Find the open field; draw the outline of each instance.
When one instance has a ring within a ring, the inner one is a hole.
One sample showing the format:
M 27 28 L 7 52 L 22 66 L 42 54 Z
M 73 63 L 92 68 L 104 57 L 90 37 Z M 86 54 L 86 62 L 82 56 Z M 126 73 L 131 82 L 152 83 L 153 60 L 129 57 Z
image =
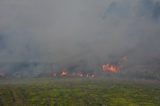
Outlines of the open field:
M 136 80 L 132 81 L 131 80 L 109 79 L 100 78 L 98 79 L 77 79 L 79 78 L 74 79 L 70 78 L 54 79 L 51 78 L 45 79 L 40 78 L 42 79 L 22 80 L 0 80 L 0 106 L 160 106 L 160 82 L 158 81 L 140 81 Z

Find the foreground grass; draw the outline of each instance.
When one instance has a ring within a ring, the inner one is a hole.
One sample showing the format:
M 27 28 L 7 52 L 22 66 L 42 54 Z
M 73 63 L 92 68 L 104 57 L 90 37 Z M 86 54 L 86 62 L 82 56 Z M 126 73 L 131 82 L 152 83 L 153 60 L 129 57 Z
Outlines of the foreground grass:
M 0 106 L 160 106 L 160 86 L 158 82 L 140 81 L 116 80 L 118 79 L 71 79 L 65 78 L 63 79 L 44 79 L 22 80 L 1 80 L 0 83 Z

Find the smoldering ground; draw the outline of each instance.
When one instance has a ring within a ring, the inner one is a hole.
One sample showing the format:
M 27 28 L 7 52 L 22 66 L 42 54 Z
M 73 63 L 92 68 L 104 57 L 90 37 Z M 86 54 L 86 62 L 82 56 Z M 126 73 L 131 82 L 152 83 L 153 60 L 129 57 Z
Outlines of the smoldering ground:
M 8 73 L 12 75 L 16 75 L 22 72 L 23 74 L 28 76 L 33 75 L 37 75 L 44 72 L 59 69 L 62 67 L 67 67 L 70 69 L 76 70 L 80 69 L 97 71 L 100 66 L 106 62 L 115 61 L 119 61 L 124 56 L 128 56 L 128 67 L 138 65 L 155 59 L 159 61 L 160 51 L 159 44 L 160 46 L 160 38 L 159 34 L 160 28 L 160 2 L 156 0 L 88 0 L 40 0 L 0 0 L 0 56 L 1 68 L 0 66 L 1 73 Z M 134 72 L 131 69 L 129 73 Z M 153 72 L 150 70 L 146 72 Z M 156 73 L 160 73 L 157 70 Z

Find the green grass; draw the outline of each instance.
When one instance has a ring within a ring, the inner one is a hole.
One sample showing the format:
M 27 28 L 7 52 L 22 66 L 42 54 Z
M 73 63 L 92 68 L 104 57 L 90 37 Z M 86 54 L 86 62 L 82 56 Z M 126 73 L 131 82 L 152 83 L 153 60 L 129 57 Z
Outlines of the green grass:
M 43 79 L 21 80 L 1 80 L 0 83 L 0 106 L 160 106 L 160 87 L 159 82 L 139 81 L 119 80 L 117 79 L 71 79 L 67 78 L 61 79 L 51 79 L 47 78 L 49 79 Z

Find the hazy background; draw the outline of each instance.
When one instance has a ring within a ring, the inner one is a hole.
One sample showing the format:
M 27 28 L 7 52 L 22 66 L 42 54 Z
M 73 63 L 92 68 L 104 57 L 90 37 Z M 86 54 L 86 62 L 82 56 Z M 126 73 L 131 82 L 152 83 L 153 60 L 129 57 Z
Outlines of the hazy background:
M 1 0 L 0 3 L 0 74 L 4 73 L 15 76 L 36 76 L 42 73 L 48 72 L 66 67 L 71 70 L 99 71 L 102 64 L 109 62 L 119 62 L 123 56 L 127 56 L 128 58 L 126 69 L 127 75 L 130 75 L 143 77 L 149 74 L 151 78 L 159 78 L 160 74 L 160 46 L 160 4 L 159 0 L 44 0 Z M 145 73 L 145 75 L 141 75 Z

